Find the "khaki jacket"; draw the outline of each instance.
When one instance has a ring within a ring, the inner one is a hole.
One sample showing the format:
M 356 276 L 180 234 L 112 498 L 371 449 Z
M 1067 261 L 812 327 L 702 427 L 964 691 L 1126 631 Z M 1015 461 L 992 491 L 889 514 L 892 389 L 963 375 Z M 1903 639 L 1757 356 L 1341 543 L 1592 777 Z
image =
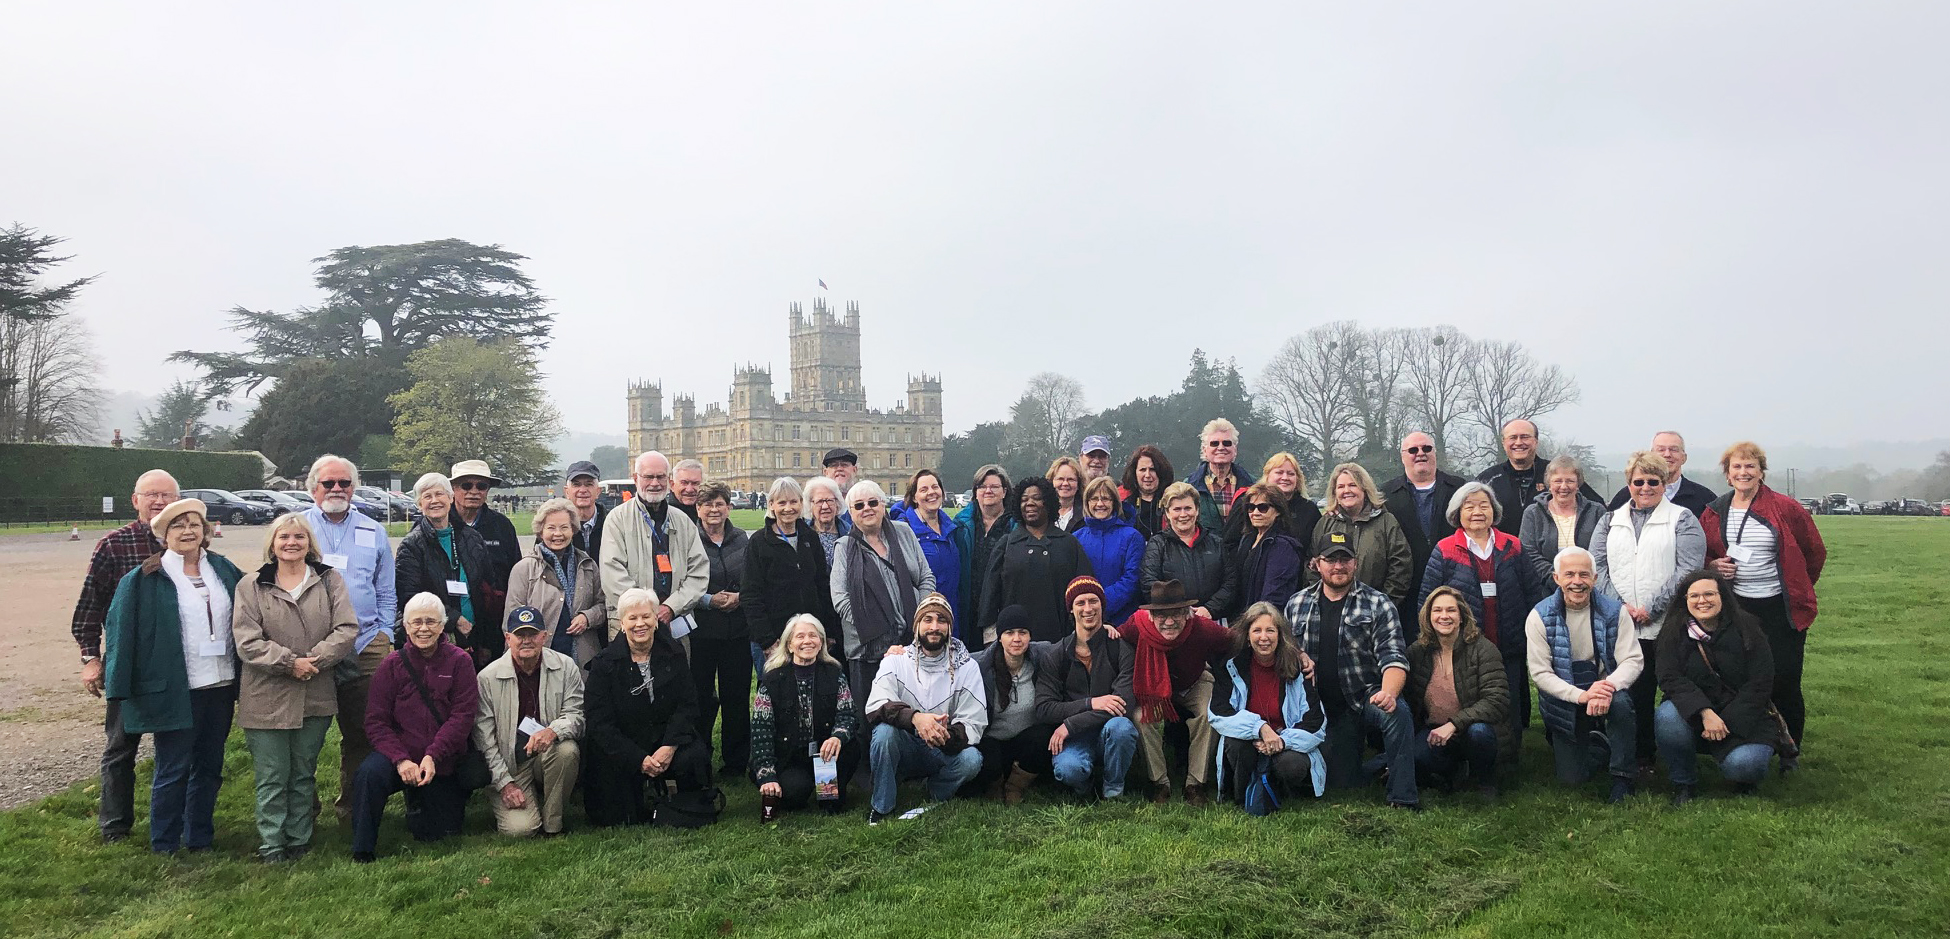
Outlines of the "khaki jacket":
M 524 557 L 512 570 L 506 601 L 506 620 L 519 606 L 533 606 L 541 612 L 545 622 L 552 629 L 556 628 L 564 599 L 562 587 L 552 566 L 541 556 L 538 548 L 531 546 Z M 576 586 L 572 609 L 586 616 L 588 629 L 598 650 L 607 643 L 607 606 L 597 562 L 571 544 L 576 560 Z
M 346 583 L 336 569 L 318 562 L 309 562 L 314 575 L 295 598 L 277 585 L 275 561 L 239 582 L 233 601 L 232 636 L 244 667 L 240 672 L 237 723 L 247 730 L 298 730 L 306 718 L 336 715 L 338 709 L 334 667 L 351 654 L 360 626 Z M 308 680 L 293 678 L 291 670 L 297 658 L 316 657 L 320 674 Z
M 519 693 L 511 650 L 482 669 L 478 676 L 479 700 L 473 735 L 475 747 L 483 753 L 495 791 L 512 781 L 519 717 Z M 584 724 L 583 707 L 584 681 L 582 672 L 570 658 L 545 647 L 542 651 L 538 720 L 553 730 L 560 740 L 577 740 L 582 736 Z
M 655 560 L 652 529 L 637 499 L 631 499 L 612 509 L 605 518 L 599 568 L 609 621 L 618 622 L 616 600 L 632 586 L 654 591 Z M 673 504 L 667 509 L 666 517 L 673 584 L 669 596 L 658 599 L 677 616 L 685 615 L 705 599 L 709 578 L 709 562 L 696 524 Z

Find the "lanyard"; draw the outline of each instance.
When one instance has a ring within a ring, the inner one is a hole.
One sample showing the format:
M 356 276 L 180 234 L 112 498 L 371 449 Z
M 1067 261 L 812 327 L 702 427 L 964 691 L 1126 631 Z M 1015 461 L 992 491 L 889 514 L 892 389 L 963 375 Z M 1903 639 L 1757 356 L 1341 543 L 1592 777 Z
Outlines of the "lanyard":
M 342 523 L 333 523 L 321 513 L 320 515 L 322 534 L 330 535 L 332 528 L 338 528 L 337 539 L 328 545 L 331 554 L 343 554 L 342 546 L 351 529 L 357 526 L 352 520 L 350 511 L 346 521 Z

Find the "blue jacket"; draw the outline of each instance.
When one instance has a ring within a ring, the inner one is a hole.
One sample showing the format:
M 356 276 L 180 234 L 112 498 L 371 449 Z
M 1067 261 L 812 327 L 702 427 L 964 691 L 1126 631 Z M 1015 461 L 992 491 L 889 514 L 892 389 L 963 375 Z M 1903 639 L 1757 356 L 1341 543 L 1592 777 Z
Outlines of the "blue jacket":
M 963 591 L 964 564 L 958 523 L 945 507 L 937 513 L 941 530 L 939 534 L 918 518 L 918 511 L 904 502 L 896 502 L 889 518 L 905 522 L 915 535 L 935 579 L 935 590 L 949 599 L 957 625 L 973 611 Z
M 190 692 L 175 585 L 168 574 L 160 569 L 160 553 L 127 574 L 119 582 L 104 623 L 105 656 L 104 693 L 109 700 L 121 701 L 121 721 L 125 732 L 135 734 L 191 729 L 192 721 Z M 226 592 L 233 595 L 243 573 L 223 556 L 206 551 L 202 560 Z
M 1122 626 L 1136 611 L 1140 601 L 1140 573 L 1145 551 L 1145 539 L 1131 523 L 1120 517 L 1106 519 L 1089 518 L 1074 534 L 1088 557 L 1106 596 L 1106 623 Z
M 979 606 L 983 593 L 983 576 L 987 573 L 985 548 L 991 548 L 1016 527 L 1016 520 L 1012 515 L 1004 514 L 996 527 L 992 543 L 986 546 L 978 545 L 979 507 L 972 502 L 955 514 L 955 538 L 961 564 L 960 584 L 965 595 L 970 635 L 962 635 L 963 621 L 957 621 L 957 637 L 963 639 L 964 645 L 971 649 L 982 649 L 980 625 L 994 618 L 984 616 Z
M 1325 760 L 1320 750 L 1326 739 L 1327 717 L 1317 696 L 1309 694 L 1304 677 L 1298 677 L 1286 683 L 1281 696 L 1281 719 L 1286 728 L 1278 733 L 1287 750 L 1304 753 L 1309 757 L 1311 779 L 1316 797 L 1324 795 L 1326 776 Z M 1250 668 L 1251 652 L 1246 652 L 1225 661 L 1223 671 L 1214 668 L 1215 682 L 1207 715 L 1212 729 L 1222 736 L 1245 741 L 1258 740 L 1260 728 L 1268 722 L 1263 717 L 1247 709 L 1250 688 L 1241 671 L 1241 662 Z M 1224 774 L 1224 747 L 1219 747 L 1216 754 L 1216 783 L 1220 792 L 1227 792 Z
M 1578 685 L 1573 676 L 1569 635 L 1564 612 L 1562 592 L 1558 590 L 1537 604 L 1535 611 L 1544 626 L 1554 674 L 1565 681 Z M 1593 647 L 1601 672 L 1608 675 L 1618 667 L 1614 655 L 1622 608 L 1619 600 L 1594 592 L 1591 598 L 1591 624 Z M 1547 728 L 1568 738 L 1573 737 L 1578 705 L 1539 692 L 1537 700 Z M 1631 707 L 1629 693 L 1635 689 L 1620 689 L 1615 695 L 1614 706 Z

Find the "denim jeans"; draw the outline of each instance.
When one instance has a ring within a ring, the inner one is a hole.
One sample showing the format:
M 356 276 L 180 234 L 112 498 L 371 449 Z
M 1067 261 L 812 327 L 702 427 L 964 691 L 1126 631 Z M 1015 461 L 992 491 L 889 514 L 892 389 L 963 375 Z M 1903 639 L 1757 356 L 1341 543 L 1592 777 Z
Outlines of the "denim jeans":
M 1409 805 L 1420 803 L 1415 773 L 1416 751 L 1413 720 L 1407 702 L 1398 700 L 1393 712 L 1384 712 L 1376 705 L 1365 701 L 1342 712 L 1328 715 L 1326 749 L 1328 784 L 1330 788 L 1348 788 L 1366 784 L 1370 778 L 1361 758 L 1369 731 L 1381 731 L 1384 741 L 1383 758 L 1374 765 L 1388 768 L 1388 802 Z
M 226 686 L 193 690 L 189 692 L 192 726 L 187 729 L 154 733 L 155 759 L 151 801 L 151 847 L 155 852 L 172 853 L 182 847 L 199 849 L 211 847 L 214 839 L 214 811 L 221 784 L 225 742 L 230 731 L 238 690 L 234 683 Z
M 914 733 L 885 722 L 874 727 L 870 750 L 871 775 L 873 780 L 871 803 L 873 809 L 884 814 L 892 813 L 897 804 L 897 789 L 901 779 L 926 778 L 931 799 L 942 802 L 952 797 L 963 783 L 977 774 L 982 766 L 982 755 L 976 747 L 969 746 L 952 755 L 922 742 Z
M 757 642 L 749 642 L 753 668 L 753 673 L 756 678 L 762 678 L 765 671 L 764 665 L 766 658 L 765 650 Z
M 1415 734 L 1416 753 L 1415 763 L 1418 774 L 1426 778 L 1448 782 L 1459 781 L 1458 771 L 1466 765 L 1470 779 L 1478 785 L 1495 783 L 1498 743 L 1495 729 L 1487 723 L 1473 722 L 1458 730 L 1446 745 L 1433 748 L 1428 742 L 1429 727 L 1417 727 Z
M 1669 777 L 1675 785 L 1692 786 L 1698 783 L 1697 745 L 1702 739 L 1689 720 L 1681 716 L 1673 702 L 1667 699 L 1655 712 L 1655 733 L 1662 760 L 1666 765 Z M 1756 784 L 1764 780 L 1775 750 L 1767 744 L 1749 743 L 1735 747 L 1722 759 L 1716 761 L 1724 778 L 1736 783 Z
M 1572 705 L 1577 711 L 1576 729 L 1569 739 L 1560 734 L 1553 736 L 1552 745 L 1557 780 L 1564 785 L 1580 785 L 1589 781 L 1599 768 L 1608 765 L 1610 775 L 1630 780 L 1636 776 L 1636 722 L 1631 689 L 1620 689 L 1614 693 L 1609 710 L 1603 717 L 1591 717 L 1584 712 L 1584 705 Z M 1589 735 L 1592 730 L 1602 731 L 1608 740 L 1608 747 L 1591 741 Z
M 1117 716 L 1110 719 L 1097 730 L 1069 736 L 1060 752 L 1053 757 L 1053 773 L 1056 779 L 1080 794 L 1087 794 L 1101 763 L 1101 793 L 1104 798 L 1116 798 L 1124 793 L 1126 776 L 1137 747 L 1139 734 L 1135 724 L 1126 716 Z

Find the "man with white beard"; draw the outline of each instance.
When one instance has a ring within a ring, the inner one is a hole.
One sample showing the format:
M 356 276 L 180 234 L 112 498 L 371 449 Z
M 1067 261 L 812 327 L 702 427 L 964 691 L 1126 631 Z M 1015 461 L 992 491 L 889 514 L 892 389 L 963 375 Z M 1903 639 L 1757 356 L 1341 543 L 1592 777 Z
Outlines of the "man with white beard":
M 625 591 L 637 586 L 649 590 L 658 598 L 658 625 L 668 627 L 677 617 L 683 617 L 704 600 L 709 579 L 709 563 L 697 525 L 683 512 L 670 509 L 671 467 L 667 458 L 657 451 L 646 451 L 632 464 L 637 496 L 612 509 L 604 520 L 599 570 L 611 617 L 617 616 L 616 603 Z

